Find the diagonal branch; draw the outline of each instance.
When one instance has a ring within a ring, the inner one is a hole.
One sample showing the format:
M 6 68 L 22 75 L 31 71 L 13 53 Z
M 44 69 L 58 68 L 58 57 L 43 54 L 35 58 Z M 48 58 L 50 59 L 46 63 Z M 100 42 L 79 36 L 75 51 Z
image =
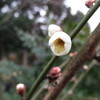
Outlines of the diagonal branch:
M 67 92 L 67 94 L 63 96 L 61 100 L 67 100 L 68 97 L 72 94 L 76 87 L 77 87 L 87 74 L 94 66 L 94 64 L 95 66 L 97 62 L 96 61 L 92 61 L 88 66 L 89 66 L 86 70 L 86 71 L 82 73 L 72 86 Z
M 92 59 L 93 59 L 94 55 L 95 55 L 96 49 L 100 42 L 100 24 L 99 24 L 96 29 L 95 29 L 93 33 L 90 37 L 86 42 L 85 44 L 79 52 L 78 55 L 73 58 L 71 62 L 69 62 L 68 67 L 68 69 L 65 69 L 65 70 L 62 75 L 59 79 L 59 85 L 58 85 L 51 90 L 45 97 L 43 100 L 55 100 L 60 93 L 61 91 L 70 80 L 76 73 L 83 65 L 83 64 Z
M 45 67 L 43 71 L 41 72 L 39 76 L 35 82 L 35 84 L 34 82 L 26 97 L 25 100 L 30 100 L 30 98 L 31 98 L 33 94 L 36 90 L 40 84 L 43 80 L 46 75 L 49 71 L 54 63 L 58 58 L 58 56 L 53 56 L 46 66 Z M 72 41 L 75 37 L 87 22 L 97 9 L 99 8 L 100 4 L 100 0 L 97 1 L 97 2 L 92 9 L 89 10 L 89 11 L 82 20 L 79 24 L 73 31 L 71 35 L 71 37 Z

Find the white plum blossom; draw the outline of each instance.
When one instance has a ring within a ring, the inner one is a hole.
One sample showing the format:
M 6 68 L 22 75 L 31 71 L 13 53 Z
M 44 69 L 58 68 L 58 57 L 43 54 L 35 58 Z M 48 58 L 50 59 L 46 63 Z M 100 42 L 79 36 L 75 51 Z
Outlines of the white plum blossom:
M 57 25 L 53 24 L 52 24 L 50 26 L 49 24 L 48 30 L 48 34 L 50 38 L 55 32 L 57 32 L 62 31 L 61 27 Z
M 54 55 L 58 56 L 62 56 L 65 55 L 70 51 L 72 43 L 71 40 L 70 36 L 64 32 L 60 31 L 61 32 L 54 32 L 56 33 L 52 35 L 49 41 L 49 46 L 50 46 L 52 51 Z

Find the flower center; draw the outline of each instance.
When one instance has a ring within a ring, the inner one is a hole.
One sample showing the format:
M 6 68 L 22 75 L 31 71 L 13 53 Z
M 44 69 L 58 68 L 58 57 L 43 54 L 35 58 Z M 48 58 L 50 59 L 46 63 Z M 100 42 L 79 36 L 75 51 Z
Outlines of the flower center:
M 53 42 L 55 49 L 56 52 L 59 53 L 63 52 L 65 50 L 64 45 L 65 42 L 61 39 L 59 38 L 57 39 Z

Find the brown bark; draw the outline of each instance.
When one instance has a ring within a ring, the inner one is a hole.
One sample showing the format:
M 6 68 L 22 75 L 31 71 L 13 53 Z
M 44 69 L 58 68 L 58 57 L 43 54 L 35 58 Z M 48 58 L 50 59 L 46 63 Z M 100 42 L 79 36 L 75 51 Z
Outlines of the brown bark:
M 99 62 L 100 62 L 100 55 L 95 55 L 94 58 L 96 60 Z
M 27 50 L 23 50 L 23 57 L 22 62 L 23 66 L 27 66 L 28 64 L 28 54 Z
M 76 73 L 83 65 L 83 64 L 92 59 L 93 59 L 94 55 L 95 55 L 96 49 L 100 42 L 100 24 L 99 24 L 93 33 L 86 42 L 85 44 L 79 52 L 78 55 L 73 58 L 69 63 L 67 67 L 68 67 L 68 69 L 64 69 L 66 70 L 62 73 L 62 76 L 58 79 L 59 83 L 60 84 L 55 87 L 50 91 L 48 93 L 44 98 L 43 100 L 55 100 L 59 94 L 68 83 L 70 80 Z

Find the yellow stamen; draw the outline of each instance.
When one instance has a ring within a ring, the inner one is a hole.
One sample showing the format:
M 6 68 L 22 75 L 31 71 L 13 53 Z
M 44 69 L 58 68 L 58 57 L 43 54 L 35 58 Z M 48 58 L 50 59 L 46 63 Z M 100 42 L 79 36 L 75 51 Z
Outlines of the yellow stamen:
M 55 45 L 55 51 L 58 53 L 60 53 L 64 51 L 65 50 L 64 45 L 65 42 L 61 39 L 59 38 L 57 39 L 52 43 Z

